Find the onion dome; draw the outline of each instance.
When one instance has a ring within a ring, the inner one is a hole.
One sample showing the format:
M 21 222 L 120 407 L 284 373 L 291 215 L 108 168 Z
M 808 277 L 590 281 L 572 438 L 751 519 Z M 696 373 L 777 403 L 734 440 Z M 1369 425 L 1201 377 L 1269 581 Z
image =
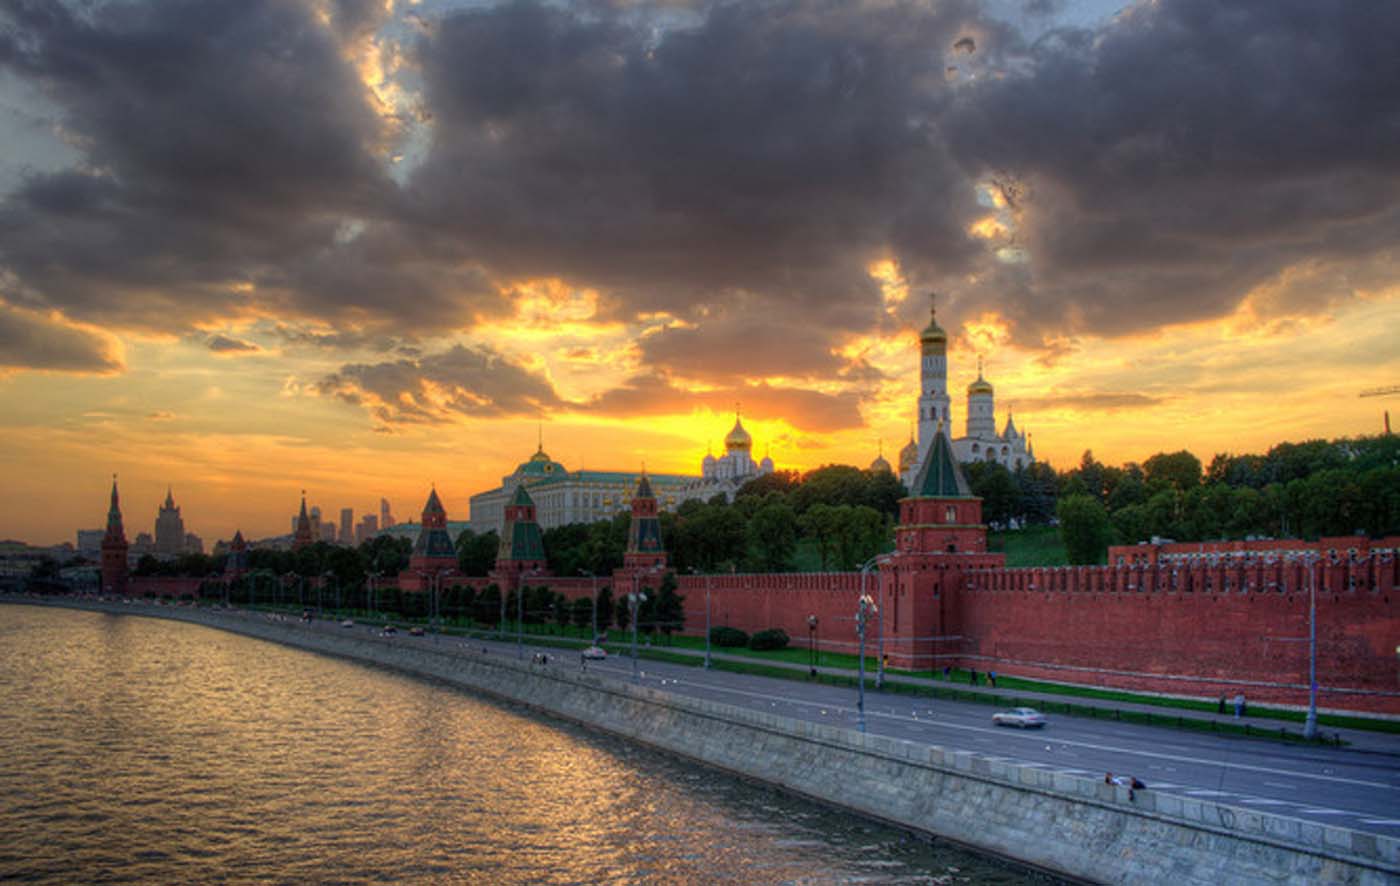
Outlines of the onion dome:
M 880 455 L 872 462 L 869 469 L 872 473 L 879 472 L 888 472 L 892 473 L 892 465 Z
M 752 445 L 752 438 L 742 425 L 740 420 L 736 415 L 736 422 L 734 426 L 725 438 L 725 446 L 727 451 L 742 450 L 749 450 Z
M 986 381 L 983 375 L 982 361 L 979 356 L 978 365 L 978 378 L 968 386 L 967 391 L 969 395 L 993 395 L 994 389 L 990 382 Z
M 910 441 L 900 452 L 899 459 L 900 473 L 905 474 L 917 463 L 919 455 L 919 446 L 911 433 Z
M 947 340 L 947 332 L 936 322 L 936 307 L 930 307 L 930 323 L 920 332 L 920 341 L 926 351 L 931 349 L 940 352 L 946 348 Z

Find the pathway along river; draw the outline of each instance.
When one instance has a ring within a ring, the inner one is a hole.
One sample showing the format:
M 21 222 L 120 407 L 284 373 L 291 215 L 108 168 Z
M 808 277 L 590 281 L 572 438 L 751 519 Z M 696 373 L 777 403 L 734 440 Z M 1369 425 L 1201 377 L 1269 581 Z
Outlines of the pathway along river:
M 0 614 L 0 881 L 188 883 L 220 882 L 687 883 L 1027 883 L 1047 881 L 958 850 L 930 845 L 905 835 L 605 737 L 530 716 L 434 683 L 192 625 L 135 617 L 6 605 Z

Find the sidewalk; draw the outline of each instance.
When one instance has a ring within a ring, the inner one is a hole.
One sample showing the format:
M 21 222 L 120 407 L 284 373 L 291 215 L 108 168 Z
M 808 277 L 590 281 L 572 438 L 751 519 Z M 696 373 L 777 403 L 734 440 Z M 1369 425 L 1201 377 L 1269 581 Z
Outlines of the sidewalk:
M 983 673 L 977 686 L 964 682 L 937 680 L 887 672 L 884 678 L 886 684 L 894 684 L 933 691 L 940 690 L 979 695 L 988 699 L 1005 698 L 1005 706 L 1040 706 L 1049 711 L 1066 704 L 1103 711 L 1105 718 L 1111 718 L 1114 711 L 1138 714 L 1150 714 L 1158 718 L 1187 721 L 1201 724 L 1202 731 L 1211 731 L 1207 724 L 1216 723 L 1227 731 L 1248 726 L 1264 737 L 1271 733 L 1277 737 L 1281 728 L 1298 735 L 1301 731 L 1303 723 L 1256 716 L 1234 717 L 1232 713 L 1221 715 L 1209 712 L 1155 705 L 1139 702 L 1121 701 L 1016 688 L 990 687 Z M 1400 736 L 1377 732 L 1321 725 L 1318 732 L 1328 737 L 1340 736 L 1351 750 L 1400 756 Z M 712 651 L 712 660 L 780 669 L 807 674 L 810 667 L 798 663 L 763 659 Z M 647 650 L 658 650 L 673 654 L 703 659 L 704 651 L 685 648 L 642 646 L 643 656 Z M 855 679 L 858 672 L 853 668 L 819 666 L 818 674 Z M 873 668 L 866 671 L 867 690 L 874 688 L 877 674 Z

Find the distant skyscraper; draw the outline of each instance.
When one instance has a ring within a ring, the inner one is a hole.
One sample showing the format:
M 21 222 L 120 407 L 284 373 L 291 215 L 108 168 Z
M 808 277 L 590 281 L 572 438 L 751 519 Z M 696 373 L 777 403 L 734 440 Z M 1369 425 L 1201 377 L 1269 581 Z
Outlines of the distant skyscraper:
M 362 544 L 376 535 L 378 531 L 378 520 L 376 516 L 372 515 L 364 515 L 361 520 L 356 533 L 356 539 L 358 544 Z
M 193 533 L 186 533 L 185 538 L 185 552 L 193 554 L 204 554 L 204 549 L 203 542 L 201 537 Z
M 339 542 L 344 545 L 355 545 L 354 532 L 354 513 L 352 508 L 342 508 L 340 514 Z
M 387 529 L 396 524 L 390 509 L 390 504 L 387 499 L 381 497 L 380 506 L 380 514 L 378 524 L 380 528 Z
M 158 557 L 176 557 L 186 551 L 186 535 L 179 507 L 174 504 L 172 490 L 168 487 L 166 499 L 158 511 L 155 527 L 155 552 Z
M 312 539 L 315 541 L 323 540 L 322 529 L 321 511 L 319 506 L 313 506 L 310 510 L 309 515 Z

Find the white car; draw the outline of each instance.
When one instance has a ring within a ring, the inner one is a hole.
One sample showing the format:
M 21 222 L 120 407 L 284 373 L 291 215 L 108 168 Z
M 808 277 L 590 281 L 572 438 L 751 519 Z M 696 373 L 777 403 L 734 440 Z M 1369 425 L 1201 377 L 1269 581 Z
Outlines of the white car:
M 343 628 L 351 628 L 355 627 L 355 623 L 353 619 L 345 619 L 339 624 Z
M 600 647 L 595 645 L 584 649 L 581 654 L 584 659 L 589 660 L 602 660 L 606 659 L 607 655 L 606 651 Z
M 1021 728 L 1044 727 L 1047 723 L 1045 716 L 1034 709 L 1022 707 L 1013 709 L 1011 711 L 999 712 L 993 715 L 993 724 L 1001 726 L 1016 726 Z

